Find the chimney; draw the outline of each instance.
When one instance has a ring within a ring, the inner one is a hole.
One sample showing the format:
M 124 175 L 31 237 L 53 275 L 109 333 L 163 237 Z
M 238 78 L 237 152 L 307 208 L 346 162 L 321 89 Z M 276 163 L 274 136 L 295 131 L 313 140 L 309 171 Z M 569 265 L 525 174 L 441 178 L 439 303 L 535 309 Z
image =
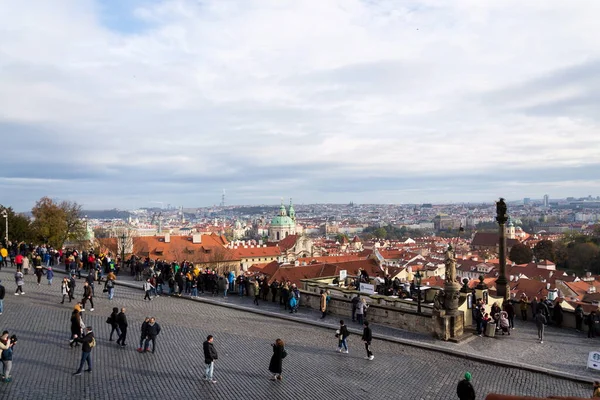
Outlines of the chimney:
M 509 278 L 510 282 L 514 281 L 515 277 L 514 275 L 510 275 Z
M 546 289 L 549 290 L 550 290 L 551 284 L 549 283 L 546 284 Z
M 294 264 L 296 268 L 297 267 L 301 264 L 300 263 L 297 259 Z
M 192 239 L 192 243 L 197 244 L 203 243 L 202 242 L 202 235 L 200 234 L 193 234 Z
M 170 243 L 170 234 L 168 233 L 166 233 L 164 237 L 164 242 L 166 243 Z

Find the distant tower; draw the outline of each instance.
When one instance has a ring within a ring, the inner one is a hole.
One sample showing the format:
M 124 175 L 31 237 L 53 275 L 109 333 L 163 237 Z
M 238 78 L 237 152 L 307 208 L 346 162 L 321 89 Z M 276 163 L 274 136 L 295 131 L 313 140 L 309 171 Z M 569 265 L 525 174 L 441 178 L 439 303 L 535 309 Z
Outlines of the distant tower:
M 296 222 L 296 214 L 293 205 L 292 200 L 290 197 L 289 215 L 289 216 L 295 224 Z
M 220 206 L 223 207 L 225 207 L 225 189 L 223 189 L 223 193 L 222 193 Z
M 549 207 L 549 197 L 546 193 L 546 195 L 544 195 L 543 202 L 544 207 Z

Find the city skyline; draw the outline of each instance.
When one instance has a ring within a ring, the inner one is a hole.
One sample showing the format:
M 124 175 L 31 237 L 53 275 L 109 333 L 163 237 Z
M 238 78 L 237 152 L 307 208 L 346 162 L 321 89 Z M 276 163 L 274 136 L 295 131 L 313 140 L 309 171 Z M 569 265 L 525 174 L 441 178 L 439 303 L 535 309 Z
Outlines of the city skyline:
M 56 4 L 40 1 L 7 3 L 1 16 L 3 72 L 0 76 L 0 129 L 3 156 L 0 160 L 0 203 L 27 212 L 41 196 L 77 201 L 87 209 L 152 207 L 157 202 L 187 207 L 218 205 L 226 188 L 228 204 L 278 204 L 281 197 L 304 203 L 432 203 L 491 202 L 498 199 L 585 197 L 599 193 L 600 126 L 597 70 L 600 63 L 600 28 L 595 20 L 600 3 L 582 0 L 577 7 L 557 0 L 538 4 L 510 1 L 501 3 L 417 1 L 398 2 L 350 0 L 315 1 L 193 1 L 189 0 L 67 1 Z

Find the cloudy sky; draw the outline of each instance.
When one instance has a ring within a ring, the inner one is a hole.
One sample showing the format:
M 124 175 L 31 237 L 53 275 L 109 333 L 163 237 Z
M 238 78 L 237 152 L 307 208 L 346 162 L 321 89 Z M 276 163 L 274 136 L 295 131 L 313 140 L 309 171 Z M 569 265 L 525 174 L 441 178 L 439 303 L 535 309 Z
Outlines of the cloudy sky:
M 27 211 L 42 196 L 78 201 L 87 209 L 149 207 L 161 203 L 191 207 L 218 204 L 224 188 L 229 204 L 276 204 L 282 196 L 300 203 L 324 202 L 389 203 L 479 201 L 507 198 L 600 195 L 600 1 L 300 0 L 0 0 L 0 203 Z

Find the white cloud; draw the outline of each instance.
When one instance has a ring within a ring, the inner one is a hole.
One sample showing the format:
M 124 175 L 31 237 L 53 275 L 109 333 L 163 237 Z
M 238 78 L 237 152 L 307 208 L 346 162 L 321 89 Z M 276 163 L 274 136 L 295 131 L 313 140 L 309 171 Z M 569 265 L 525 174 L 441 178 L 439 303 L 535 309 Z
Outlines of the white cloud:
M 7 3 L 0 17 L 0 134 L 4 137 L 23 128 L 29 141 L 52 137 L 42 148 L 45 168 L 13 168 L 1 184 L 10 185 L 8 178 L 66 180 L 75 198 L 86 198 L 93 185 L 114 185 L 115 180 L 129 182 L 108 200 L 128 202 L 124 206 L 145 205 L 125 193 L 134 186 L 142 198 L 148 190 L 174 204 L 194 205 L 215 203 L 223 186 L 235 198 L 236 186 L 240 187 L 239 204 L 284 195 L 307 201 L 345 201 L 352 195 L 357 177 L 390 177 L 370 189 L 371 202 L 468 200 L 495 191 L 486 175 L 496 170 L 530 171 L 559 166 L 566 168 L 595 165 L 600 155 L 599 98 L 594 96 L 600 84 L 593 74 L 580 73 L 600 60 L 600 29 L 595 18 L 600 10 L 600 2 L 529 2 L 333 0 L 328 1 L 232 0 L 134 2 L 133 8 L 112 10 L 99 1 L 67 0 L 59 2 L 37 1 Z M 465 193 L 431 193 L 429 179 L 440 176 L 470 183 L 474 168 L 482 174 L 475 186 L 481 189 Z M 587 194 L 587 188 L 577 176 L 564 176 L 551 185 L 569 191 L 552 196 Z M 545 192 L 542 187 L 516 185 L 511 195 L 533 197 Z M 167 181 L 174 176 L 189 179 L 166 191 L 152 185 Z M 416 180 L 410 188 L 397 187 L 403 174 L 423 179 L 421 187 Z M 58 183 L 49 181 L 30 193 L 32 202 Z M 339 191 L 316 190 L 330 177 L 340 185 Z M 53 164 L 66 159 L 78 168 L 79 176 Z M 10 140 L 7 151 L 15 151 L 22 142 Z M 399 195 L 390 199 L 390 189 Z M 111 204 L 93 201 L 96 206 Z M 111 25 L 105 23 L 108 12 Z

